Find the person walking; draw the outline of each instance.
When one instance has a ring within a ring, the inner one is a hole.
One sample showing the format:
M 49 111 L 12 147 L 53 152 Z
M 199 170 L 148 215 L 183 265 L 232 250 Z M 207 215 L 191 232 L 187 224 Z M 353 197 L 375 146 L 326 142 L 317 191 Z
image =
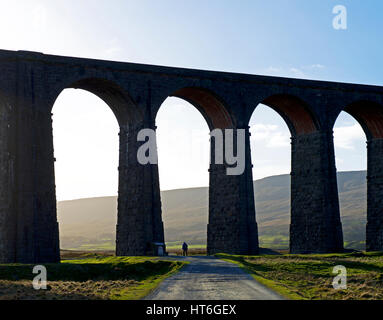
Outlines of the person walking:
M 186 242 L 184 242 L 182 246 L 183 254 L 183 256 L 187 256 L 188 254 L 188 246 Z

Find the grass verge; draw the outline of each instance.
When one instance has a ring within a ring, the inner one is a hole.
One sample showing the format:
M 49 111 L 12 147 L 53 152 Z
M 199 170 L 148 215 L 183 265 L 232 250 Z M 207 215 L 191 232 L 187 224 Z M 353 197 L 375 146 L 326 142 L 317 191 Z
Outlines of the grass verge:
M 383 253 L 371 253 L 353 252 L 355 253 L 298 255 L 275 255 L 243 256 L 223 254 L 217 254 L 216 256 L 227 261 L 234 262 L 249 272 L 256 280 L 285 297 L 289 299 L 344 300 L 383 300 Z M 338 265 L 342 265 L 346 267 L 347 271 L 347 289 L 341 290 L 335 290 L 331 284 L 336 274 L 332 274 L 333 268 Z
M 66 260 L 56 264 L 46 264 L 48 285 L 47 290 L 34 290 L 31 282 L 35 276 L 32 272 L 34 265 L 18 264 L 0 264 L 0 299 L 15 300 L 33 300 L 37 299 L 56 300 L 108 299 L 119 300 L 137 300 L 144 297 L 155 289 L 161 281 L 179 270 L 185 263 L 174 261 L 162 261 L 154 257 L 109 257 L 94 255 L 90 258 L 80 258 L 71 260 Z

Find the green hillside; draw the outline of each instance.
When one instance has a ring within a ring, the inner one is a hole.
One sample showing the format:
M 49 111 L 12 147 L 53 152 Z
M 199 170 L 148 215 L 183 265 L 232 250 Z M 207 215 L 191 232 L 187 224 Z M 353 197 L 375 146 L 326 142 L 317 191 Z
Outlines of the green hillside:
M 60 226 L 61 249 L 96 249 L 105 250 L 114 248 L 117 204 L 116 197 L 105 197 L 58 202 L 58 215 Z M 208 217 L 208 188 L 193 188 L 167 191 L 162 191 L 163 216 L 166 240 L 169 245 L 175 245 L 186 240 L 189 244 L 206 245 L 206 228 Z M 290 175 L 280 175 L 262 179 L 254 182 L 254 187 L 260 243 L 262 247 L 281 249 L 288 248 L 288 239 L 290 215 L 289 211 Z M 364 249 L 366 214 L 366 174 L 363 170 L 354 172 L 338 172 L 338 185 L 341 209 L 344 237 L 346 247 Z

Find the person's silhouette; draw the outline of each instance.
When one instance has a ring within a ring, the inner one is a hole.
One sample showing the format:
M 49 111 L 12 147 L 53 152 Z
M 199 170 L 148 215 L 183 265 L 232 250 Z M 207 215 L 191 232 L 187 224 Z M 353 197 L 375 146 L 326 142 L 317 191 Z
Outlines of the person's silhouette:
M 183 254 L 183 256 L 187 256 L 188 254 L 188 246 L 186 242 L 184 242 L 182 246 Z

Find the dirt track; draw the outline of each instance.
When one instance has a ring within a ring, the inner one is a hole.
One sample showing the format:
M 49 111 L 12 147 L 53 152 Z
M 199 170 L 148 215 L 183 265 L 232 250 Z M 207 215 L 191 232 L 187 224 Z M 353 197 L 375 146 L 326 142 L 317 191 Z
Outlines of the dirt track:
M 170 257 L 167 259 L 185 260 L 191 262 L 175 274 L 167 279 L 151 294 L 144 299 L 148 300 L 279 300 L 284 298 L 267 288 L 256 281 L 248 274 L 236 265 L 213 257 L 203 256 L 192 256 L 190 257 Z

